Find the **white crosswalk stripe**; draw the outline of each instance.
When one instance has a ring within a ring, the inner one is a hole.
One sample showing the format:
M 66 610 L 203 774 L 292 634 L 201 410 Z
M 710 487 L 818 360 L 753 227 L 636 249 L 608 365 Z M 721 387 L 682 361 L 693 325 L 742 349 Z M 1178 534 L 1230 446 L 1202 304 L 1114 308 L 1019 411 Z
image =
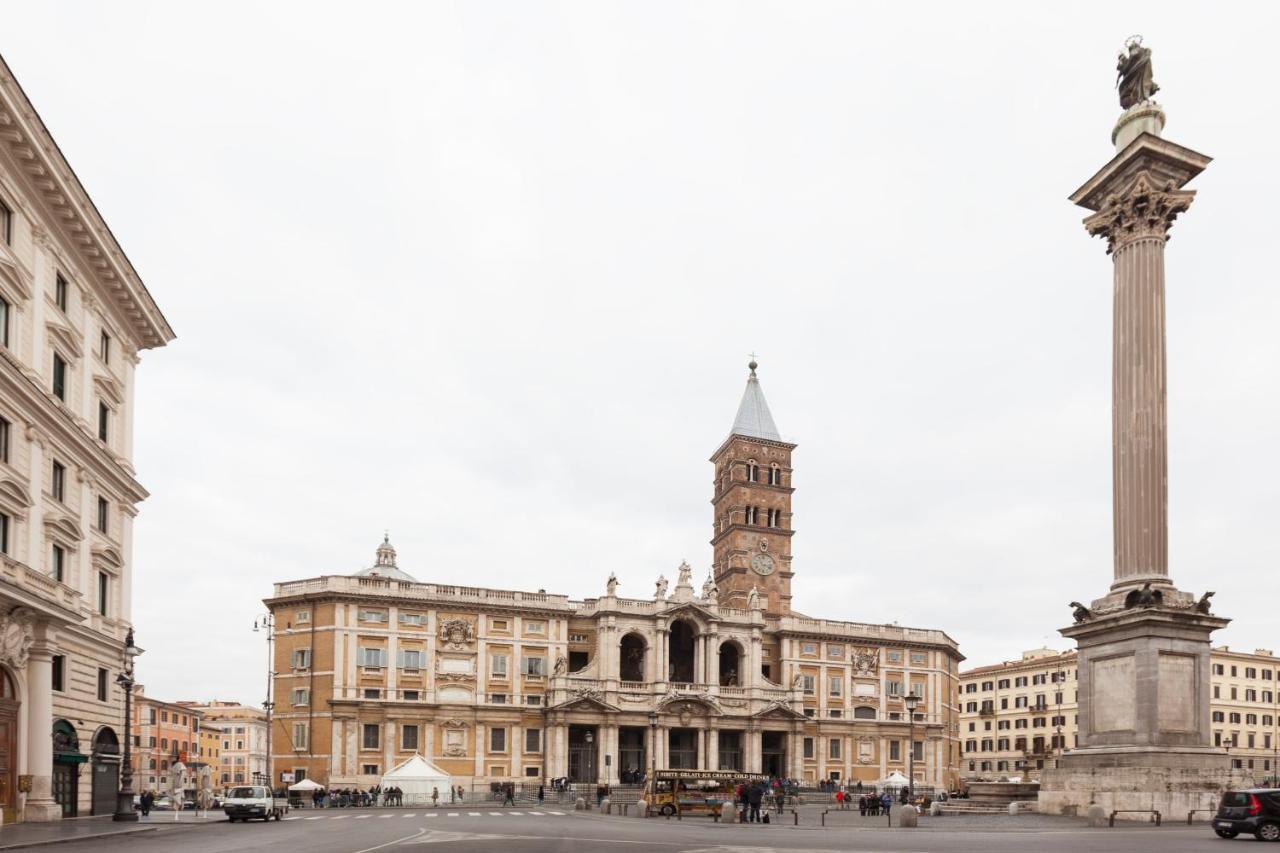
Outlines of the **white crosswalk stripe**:
M 523 812 L 513 811 L 509 813 L 514 816 L 522 816 Z
M 479 816 L 482 814 L 479 812 L 468 812 L 469 817 L 470 816 Z
M 344 820 L 350 818 L 360 820 L 376 818 L 383 819 L 392 819 L 398 816 L 404 819 L 413 819 L 419 817 L 419 813 L 400 813 L 393 812 L 384 814 L 339 815 L 294 816 L 282 818 L 286 821 L 295 820 Z M 508 811 L 466 812 L 465 816 L 473 817 L 488 816 L 494 817 L 519 816 L 566 816 L 565 812 L 549 811 Z M 460 812 L 446 812 L 429 811 L 421 814 L 422 818 L 459 817 L 465 814 Z
M 488 814 L 492 816 L 501 816 L 504 814 L 501 812 L 489 812 Z
M 535 811 L 531 811 L 527 813 L 530 815 L 537 816 L 544 816 L 544 812 Z
M 550 811 L 549 814 L 557 816 L 563 816 L 566 814 L 565 813 L 554 811 Z
M 393 814 L 387 814 L 383 815 L 380 815 L 379 818 L 382 819 L 389 819 L 395 817 L 395 815 Z
M 406 819 L 411 819 L 417 816 L 413 813 L 408 813 L 410 814 L 404 814 L 402 817 Z

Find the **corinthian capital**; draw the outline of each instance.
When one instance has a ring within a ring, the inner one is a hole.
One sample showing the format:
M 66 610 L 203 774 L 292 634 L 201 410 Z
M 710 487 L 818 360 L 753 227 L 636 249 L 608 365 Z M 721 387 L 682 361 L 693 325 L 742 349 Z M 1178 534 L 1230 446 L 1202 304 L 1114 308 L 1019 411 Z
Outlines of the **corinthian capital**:
M 1141 172 L 1125 191 L 1108 196 L 1102 207 L 1095 213 L 1084 219 L 1084 225 L 1091 235 L 1104 237 L 1108 242 L 1108 254 L 1113 253 L 1138 240 L 1151 237 L 1164 239 L 1177 216 L 1188 209 L 1195 195 L 1195 190 L 1179 190 L 1171 180 L 1159 185 L 1148 172 Z

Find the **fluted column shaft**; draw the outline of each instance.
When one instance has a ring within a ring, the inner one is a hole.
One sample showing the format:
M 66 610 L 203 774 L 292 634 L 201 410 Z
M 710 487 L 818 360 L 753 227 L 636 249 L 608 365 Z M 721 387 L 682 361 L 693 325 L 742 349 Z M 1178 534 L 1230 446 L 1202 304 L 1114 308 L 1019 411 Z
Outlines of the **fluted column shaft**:
M 1141 237 L 1118 247 L 1114 253 L 1113 428 L 1114 585 L 1134 585 L 1168 578 L 1167 470 L 1167 402 L 1165 324 L 1164 234 Z

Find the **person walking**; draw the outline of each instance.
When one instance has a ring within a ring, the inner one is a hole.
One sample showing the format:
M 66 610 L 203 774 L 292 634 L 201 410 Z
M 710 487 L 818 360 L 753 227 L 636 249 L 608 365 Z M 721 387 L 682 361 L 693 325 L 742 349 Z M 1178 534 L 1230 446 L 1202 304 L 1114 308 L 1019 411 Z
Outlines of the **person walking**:
M 434 786 L 432 792 L 431 796 L 432 802 L 432 807 L 437 809 L 438 805 L 439 795 L 438 786 Z
M 142 816 L 148 816 L 153 804 L 153 798 L 150 791 L 146 791 L 139 797 L 139 805 Z
M 880 800 L 881 812 L 887 815 L 890 811 L 892 806 L 892 797 L 887 790 L 881 794 Z
M 545 793 L 544 786 L 540 783 L 537 790 L 537 800 L 540 807 L 543 805 L 544 801 Z
M 509 782 L 504 785 L 504 795 L 503 806 L 508 805 L 515 806 L 516 804 L 514 798 L 514 783 Z
M 763 791 L 761 787 L 758 783 L 753 783 L 748 789 L 748 801 L 750 809 L 750 822 L 759 822 L 761 817 L 760 812 L 760 808 L 763 797 Z

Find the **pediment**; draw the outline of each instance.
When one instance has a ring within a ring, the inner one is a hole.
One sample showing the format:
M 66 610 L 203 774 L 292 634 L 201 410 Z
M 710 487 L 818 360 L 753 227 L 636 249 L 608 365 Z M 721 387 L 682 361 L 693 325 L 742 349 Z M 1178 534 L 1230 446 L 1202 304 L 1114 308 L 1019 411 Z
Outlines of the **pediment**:
M 572 696 L 557 706 L 553 706 L 548 710 L 569 711 L 583 711 L 596 712 L 600 711 L 611 712 L 619 712 L 620 709 L 595 696 L 587 695 Z
M 117 571 L 123 568 L 123 560 L 118 550 L 111 546 L 93 547 L 92 555 L 95 566 L 106 567 Z
M 0 289 L 8 295 L 11 301 L 25 301 L 31 298 L 31 279 L 25 270 L 7 246 L 0 244 Z
M 94 385 L 100 396 L 107 400 L 116 406 L 120 406 L 124 404 L 124 399 L 123 390 L 118 382 L 108 376 L 100 374 L 95 374 L 93 378 Z
M 661 711 L 683 716 L 714 715 L 722 715 L 723 711 L 715 700 L 709 696 L 695 695 L 675 695 L 669 694 L 659 700 L 658 707 Z
M 796 720 L 805 720 L 810 719 L 803 714 L 796 711 L 788 705 L 781 702 L 775 701 L 765 708 L 751 715 L 754 719 L 779 719 L 791 721 Z
M 46 322 L 46 328 L 50 336 L 57 346 L 70 357 L 74 359 L 79 359 L 83 353 L 80 341 L 71 329 L 60 322 L 51 319 Z
M 694 601 L 678 603 L 661 614 L 669 620 L 683 616 L 692 617 L 697 621 L 704 624 L 715 621 L 719 621 L 719 617 L 703 606 Z
M 2 477 L 0 481 L 0 502 L 8 505 L 12 508 L 24 511 L 34 505 L 27 489 L 19 482 L 9 477 Z
M 83 540 L 83 533 L 79 526 L 65 515 L 54 513 L 46 513 L 43 522 L 46 528 L 53 536 L 71 542 L 78 542 Z

